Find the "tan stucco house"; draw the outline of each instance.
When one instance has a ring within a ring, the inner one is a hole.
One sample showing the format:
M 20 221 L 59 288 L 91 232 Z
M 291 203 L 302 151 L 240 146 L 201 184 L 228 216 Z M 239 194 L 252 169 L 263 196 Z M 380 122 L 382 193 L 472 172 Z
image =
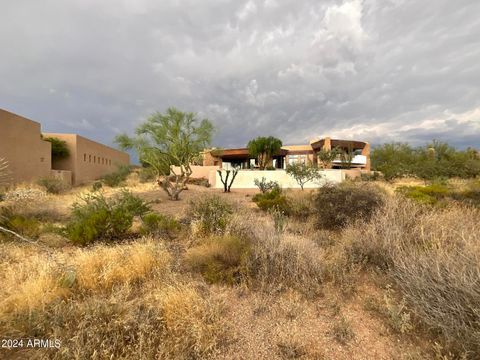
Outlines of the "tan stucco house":
M 44 177 L 54 176 L 59 177 L 75 185 L 85 183 L 99 178 L 107 174 L 115 171 L 118 165 L 128 165 L 130 161 L 128 154 L 75 134 L 41 133 L 41 125 L 37 122 L 4 110 L 0 109 L 0 158 L 4 158 L 8 163 L 12 183 L 27 182 Z M 52 160 L 50 143 L 41 137 L 55 137 L 66 142 L 70 154 L 67 158 L 60 160 Z
M 297 162 L 310 163 L 318 166 L 317 153 L 321 150 L 330 150 L 337 148 L 346 151 L 354 152 L 350 167 L 367 171 L 370 171 L 370 145 L 366 142 L 350 140 L 331 139 L 329 136 L 324 138 L 313 140 L 308 144 L 304 145 L 291 145 L 283 146 L 279 152 L 273 156 L 271 166 L 277 169 L 285 169 L 288 164 Z M 231 166 L 239 167 L 242 169 L 251 169 L 255 168 L 256 159 L 251 157 L 247 148 L 220 149 L 222 150 L 211 149 L 205 150 L 203 154 L 203 166 L 217 166 L 221 168 L 227 168 Z M 331 168 L 341 168 L 341 159 L 333 160 Z

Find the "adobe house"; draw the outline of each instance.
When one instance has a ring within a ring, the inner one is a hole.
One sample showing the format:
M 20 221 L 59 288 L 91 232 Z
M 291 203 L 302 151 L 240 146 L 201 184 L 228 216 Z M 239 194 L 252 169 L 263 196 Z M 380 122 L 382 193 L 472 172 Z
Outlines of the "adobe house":
M 350 167 L 366 171 L 370 171 L 370 147 L 368 143 L 359 141 L 333 139 L 327 137 L 317 140 L 313 140 L 307 145 L 293 145 L 283 146 L 278 153 L 274 154 L 271 164 L 271 166 L 277 169 L 285 169 L 287 165 L 297 162 L 310 163 L 318 166 L 319 162 L 317 158 L 317 153 L 322 150 L 330 150 L 337 148 L 344 151 L 354 153 Z M 232 148 L 230 149 L 208 149 L 203 152 L 203 166 L 218 166 L 219 168 L 238 167 L 242 169 L 255 169 L 257 160 L 251 157 L 247 148 Z M 330 168 L 340 168 L 342 164 L 340 159 L 335 159 Z
M 41 125 L 37 122 L 4 110 L 0 109 L 0 158 L 4 158 L 8 163 L 11 183 L 29 182 L 44 177 L 58 177 L 76 185 L 97 179 L 116 170 L 116 165 L 128 165 L 130 161 L 128 154 L 75 134 L 41 133 Z M 66 142 L 70 153 L 69 157 L 59 160 L 52 160 L 50 142 L 43 140 L 42 136 L 47 137 L 55 137 Z

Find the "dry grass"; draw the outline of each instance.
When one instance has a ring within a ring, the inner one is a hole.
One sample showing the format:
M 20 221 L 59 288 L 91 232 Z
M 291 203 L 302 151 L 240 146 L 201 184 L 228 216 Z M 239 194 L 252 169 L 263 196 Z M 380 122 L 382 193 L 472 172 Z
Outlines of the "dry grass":
M 79 248 L 64 245 L 64 239 L 41 236 L 42 242 L 50 247 L 49 251 L 11 242 L 0 243 L 0 335 L 14 337 L 60 338 L 63 346 L 57 351 L 30 350 L 17 356 L 25 358 L 118 359 L 142 358 L 189 359 L 220 358 L 340 358 L 408 358 L 409 354 L 423 354 L 428 345 L 415 349 L 408 348 L 415 334 L 439 343 L 428 355 L 437 356 L 451 353 L 472 358 L 480 351 L 480 238 L 480 216 L 478 210 L 450 205 L 444 209 L 429 209 L 392 196 L 386 196 L 388 202 L 367 221 L 363 220 L 340 231 L 327 231 L 316 228 L 310 192 L 287 192 L 295 215 L 286 220 L 286 227 L 276 228 L 272 215 L 250 208 L 251 201 L 238 194 L 238 205 L 224 217 L 208 210 L 202 219 L 212 223 L 206 231 L 183 233 L 166 244 L 159 238 L 137 239 L 130 242 Z M 75 193 L 57 195 L 52 202 L 24 205 L 19 211 L 45 222 L 50 211 L 58 222 L 64 221 L 66 213 L 57 206 L 64 200 L 73 201 Z M 375 302 L 364 303 L 383 316 L 373 316 L 362 307 L 365 281 L 380 294 Z M 175 214 L 187 213 L 188 201 L 172 203 Z M 387 279 L 394 286 L 385 291 L 373 283 L 375 278 Z M 185 192 L 192 200 L 206 191 L 201 193 Z M 229 197 L 221 193 L 222 201 Z
M 321 293 L 323 275 L 324 277 L 323 251 L 311 239 L 285 234 L 279 234 L 273 228 L 271 223 L 269 227 L 263 222 L 263 228 L 258 227 L 256 237 L 252 246 L 252 255 L 250 261 L 250 273 L 253 278 L 253 284 L 267 291 L 289 288 L 293 288 L 307 296 L 315 296 Z
M 479 288 L 480 270 L 480 211 L 452 205 L 445 209 L 427 209 L 404 200 L 392 198 L 384 208 L 376 214 L 370 223 L 357 225 L 346 230 L 343 235 L 345 250 L 353 262 L 369 264 L 385 270 L 394 281 L 418 320 L 440 336 L 446 344 L 457 352 L 471 355 L 480 351 L 480 292 Z
M 169 357 L 169 354 L 174 354 L 173 358 L 191 359 L 204 358 L 213 353 L 216 349 L 218 344 L 223 341 L 224 336 L 222 333 L 224 330 L 221 316 L 222 310 L 221 304 L 215 302 L 201 297 L 197 290 L 188 285 L 176 285 L 164 289 L 153 295 L 161 310 L 161 314 L 162 324 L 165 330 L 164 345 L 168 352 L 160 351 L 163 356 Z
M 99 291 L 110 290 L 116 285 L 125 286 L 129 286 L 154 276 L 159 281 L 167 281 L 170 274 L 171 255 L 159 244 L 148 240 L 143 243 L 137 242 L 126 245 L 110 247 L 102 246 L 97 246 L 90 249 L 77 251 L 74 257 L 74 266 L 76 277 L 76 283 L 79 289 L 91 291 Z

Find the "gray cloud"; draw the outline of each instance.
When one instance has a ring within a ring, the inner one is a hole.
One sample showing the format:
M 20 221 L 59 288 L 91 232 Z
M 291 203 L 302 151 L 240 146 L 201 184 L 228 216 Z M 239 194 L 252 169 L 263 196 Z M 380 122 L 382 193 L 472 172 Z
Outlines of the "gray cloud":
M 69 0 L 19 0 L 5 3 L 0 18 L 0 45 L 3 50 L 0 60 L 0 107 L 40 121 L 47 131 L 77 132 L 109 144 L 117 132 L 130 131 L 151 112 L 173 106 L 209 117 L 218 128 L 214 143 L 220 146 L 243 146 L 250 138 L 260 135 L 276 135 L 286 143 L 301 143 L 318 136 L 331 135 L 370 141 L 375 144 L 387 141 L 409 141 L 418 145 L 437 137 L 460 147 L 480 146 L 480 42 L 479 1 L 470 0 L 425 2 L 409 0 L 296 1 L 292 0 L 237 1 L 217 0 L 162 0 Z

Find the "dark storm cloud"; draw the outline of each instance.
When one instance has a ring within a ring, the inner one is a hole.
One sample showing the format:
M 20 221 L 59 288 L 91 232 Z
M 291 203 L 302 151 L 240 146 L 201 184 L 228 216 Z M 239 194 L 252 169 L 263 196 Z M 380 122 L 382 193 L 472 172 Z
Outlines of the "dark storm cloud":
M 18 0 L 4 3 L 0 18 L 0 44 L 2 51 L 0 62 L 0 107 L 40 121 L 47 131 L 76 132 L 109 143 L 117 132 L 130 131 L 151 112 L 174 106 L 209 117 L 218 128 L 214 143 L 220 146 L 240 146 L 256 135 L 276 135 L 286 143 L 301 143 L 318 136 L 329 135 L 366 140 L 375 144 L 387 141 L 408 141 L 420 144 L 437 137 L 461 147 L 480 146 L 480 40 L 480 2 L 439 0 L 434 2 L 391 0 L 312 1 L 274 0 L 257 1 L 93 0 Z

